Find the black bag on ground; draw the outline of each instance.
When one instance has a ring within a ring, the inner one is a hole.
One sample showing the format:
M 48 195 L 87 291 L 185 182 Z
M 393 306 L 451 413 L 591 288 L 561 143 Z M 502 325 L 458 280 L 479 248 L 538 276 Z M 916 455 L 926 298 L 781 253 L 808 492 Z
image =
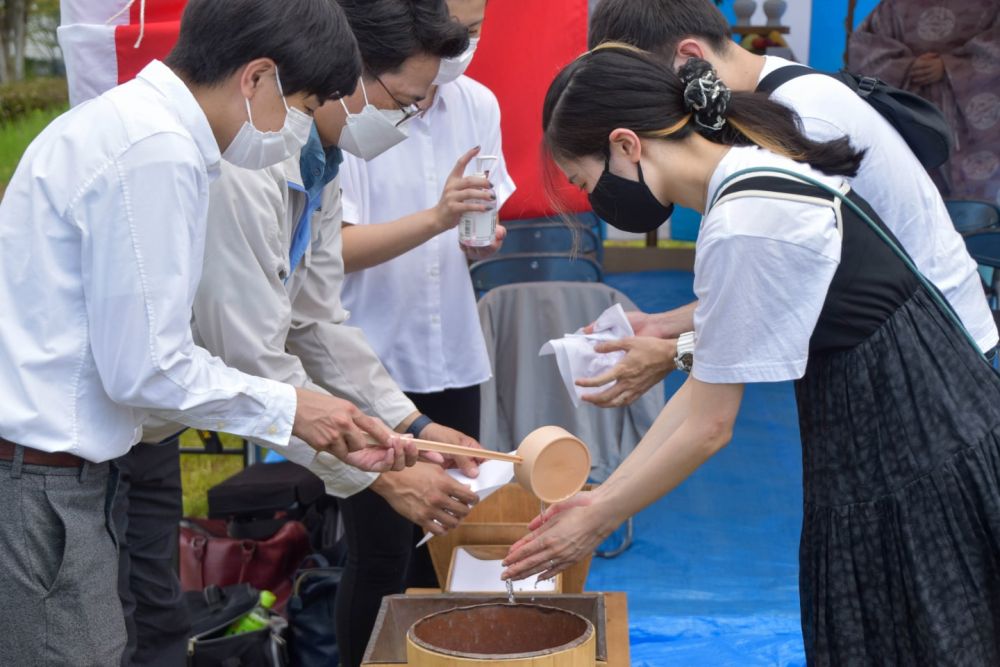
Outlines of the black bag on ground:
M 938 167 L 949 159 L 953 143 L 953 132 L 941 111 L 931 103 L 917 95 L 890 85 L 876 78 L 857 75 L 844 71 L 833 73 L 823 72 L 801 65 L 792 65 L 780 68 L 770 73 L 759 82 L 756 91 L 770 95 L 781 86 L 791 80 L 809 74 L 823 74 L 831 77 L 846 85 L 866 101 L 896 129 L 925 168 L 930 169 Z
M 189 609 L 192 626 L 187 649 L 187 667 L 285 667 L 290 664 L 287 659 L 285 641 L 283 637 L 287 622 L 276 614 L 271 613 L 271 626 L 259 630 L 226 636 L 224 631 L 234 622 L 258 606 L 260 592 L 248 584 L 237 584 L 224 587 L 210 586 L 201 591 L 191 591 L 184 594 Z
M 336 593 L 342 576 L 343 567 L 331 565 L 325 557 L 319 554 L 314 554 L 306 559 L 295 575 L 292 595 L 287 606 L 290 627 L 289 648 L 291 663 L 297 667 L 336 667 L 339 663 L 339 653 L 334 623 Z
M 253 464 L 210 489 L 208 493 L 208 514 L 210 518 L 227 520 L 227 535 L 237 539 L 267 540 L 289 520 L 298 520 L 306 527 L 313 551 L 321 553 L 330 558 L 335 558 L 338 512 L 335 498 L 326 494 L 324 484 L 320 478 L 303 466 L 286 462 Z

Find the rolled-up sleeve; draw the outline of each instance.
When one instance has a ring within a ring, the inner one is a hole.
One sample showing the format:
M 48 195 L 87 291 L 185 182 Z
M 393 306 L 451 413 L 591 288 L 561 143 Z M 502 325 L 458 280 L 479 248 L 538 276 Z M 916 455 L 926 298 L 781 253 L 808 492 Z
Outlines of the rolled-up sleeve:
M 295 390 L 286 384 L 248 375 L 229 367 L 194 344 L 190 326 L 192 303 L 204 252 L 204 218 L 198 203 L 206 200 L 208 181 L 193 145 L 188 155 L 180 155 L 172 135 L 164 133 L 139 141 L 111 162 L 96 178 L 105 182 L 88 186 L 67 212 L 71 219 L 86 220 L 80 257 L 89 339 L 97 372 L 108 395 L 120 404 L 154 412 L 193 427 L 222 430 L 276 446 L 284 446 L 290 438 L 296 405 Z

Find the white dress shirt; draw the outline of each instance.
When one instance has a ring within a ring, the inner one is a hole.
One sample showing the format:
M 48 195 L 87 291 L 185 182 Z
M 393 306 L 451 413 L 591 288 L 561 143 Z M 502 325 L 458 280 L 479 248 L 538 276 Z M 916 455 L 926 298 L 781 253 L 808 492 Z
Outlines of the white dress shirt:
M 858 173 L 850 182 L 852 189 L 865 198 L 906 249 L 922 273 L 942 291 L 982 350 L 986 352 L 998 343 L 998 331 L 984 294 L 976 263 L 969 255 L 962 237 L 955 229 L 942 198 L 933 182 L 900 135 L 874 108 L 844 85 L 825 75 L 817 73 L 799 77 L 788 82 L 775 91 L 772 98 L 794 109 L 801 117 L 805 134 L 814 140 L 825 141 L 848 136 L 855 148 L 867 151 Z M 768 55 L 760 78 L 781 67 L 795 64 L 790 61 Z
M 198 428 L 223 430 L 278 447 L 288 443 L 297 403 L 293 387 L 232 370 L 193 343 L 190 325 L 191 308 L 201 272 L 210 180 L 219 172 L 220 152 L 204 113 L 185 85 L 163 64 L 154 60 L 135 79 L 69 111 L 46 128 L 25 153 L 0 206 L 0 436 L 44 451 L 66 451 L 97 463 L 123 455 L 140 438 L 142 423 L 153 413 Z
M 362 329 L 394 379 L 407 392 L 429 393 L 478 385 L 491 377 L 491 369 L 480 325 L 466 257 L 459 245 L 456 227 L 387 262 L 346 276 L 342 298 L 351 315 L 351 322 Z M 478 144 L 482 154 L 500 157 L 489 178 L 495 186 L 498 210 L 515 189 L 502 154 L 499 105 L 490 89 L 465 76 L 439 87 L 429 110 L 405 124 L 409 138 L 368 163 L 347 154 L 342 170 L 344 221 L 350 224 L 376 224 L 390 222 L 437 205 L 449 175 L 459 157 Z M 474 173 L 474 160 L 467 173 Z

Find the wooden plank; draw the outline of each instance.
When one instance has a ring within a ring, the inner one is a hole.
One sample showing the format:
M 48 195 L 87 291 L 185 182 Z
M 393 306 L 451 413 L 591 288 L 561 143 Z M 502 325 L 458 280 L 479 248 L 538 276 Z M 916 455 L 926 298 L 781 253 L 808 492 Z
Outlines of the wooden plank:
M 603 270 L 607 273 L 615 273 L 660 270 L 677 270 L 692 271 L 694 264 L 694 248 L 653 248 L 631 247 L 606 247 L 602 264 Z
M 604 592 L 606 635 L 608 658 L 608 665 L 619 666 L 630 665 L 629 625 L 628 620 L 627 596 L 625 592 Z

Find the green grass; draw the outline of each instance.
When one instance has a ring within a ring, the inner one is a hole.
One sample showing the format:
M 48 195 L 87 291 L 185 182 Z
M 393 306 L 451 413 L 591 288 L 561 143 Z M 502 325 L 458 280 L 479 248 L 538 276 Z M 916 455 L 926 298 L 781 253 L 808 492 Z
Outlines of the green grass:
M 65 111 L 65 107 L 47 110 L 33 110 L 12 123 L 0 126 L 0 194 L 5 189 L 23 153 L 33 139 L 55 118 Z
M 241 456 L 225 455 L 181 454 L 181 472 L 183 495 L 183 506 L 184 516 L 199 517 L 207 517 L 207 493 L 208 489 L 243 469 L 243 460 Z M 185 448 L 201 448 L 202 444 L 196 433 L 189 430 L 181 435 L 181 446 Z M 222 434 L 221 438 L 226 449 L 239 449 L 242 441 L 238 437 Z

